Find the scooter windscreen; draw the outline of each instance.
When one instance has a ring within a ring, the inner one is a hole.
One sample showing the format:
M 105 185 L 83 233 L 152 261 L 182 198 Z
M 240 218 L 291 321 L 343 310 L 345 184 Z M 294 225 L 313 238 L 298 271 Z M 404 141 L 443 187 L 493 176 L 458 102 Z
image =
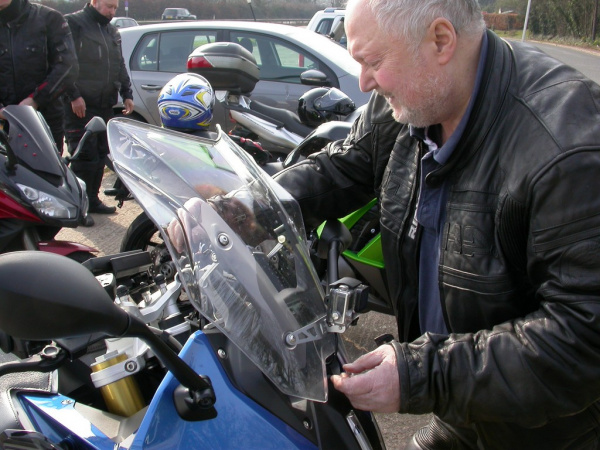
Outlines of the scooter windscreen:
M 196 309 L 244 352 L 284 394 L 317 401 L 327 401 L 327 386 L 324 361 L 333 344 L 332 337 L 321 326 L 325 313 L 324 296 L 316 273 L 310 261 L 304 233 L 295 218 L 292 198 L 260 169 L 249 156 L 220 130 L 217 140 L 206 139 L 120 118 L 108 122 L 109 145 L 116 172 L 160 230 L 188 294 Z

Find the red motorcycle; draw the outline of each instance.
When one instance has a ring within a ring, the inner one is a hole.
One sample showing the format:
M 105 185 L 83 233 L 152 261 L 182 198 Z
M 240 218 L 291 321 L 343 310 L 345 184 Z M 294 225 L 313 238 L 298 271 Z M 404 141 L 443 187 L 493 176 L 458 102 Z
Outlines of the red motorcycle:
M 5 106 L 3 113 L 5 120 L 0 135 L 0 253 L 18 250 L 41 250 L 66 256 L 79 262 L 83 262 L 93 256 L 98 250 L 82 244 L 56 240 L 54 238 L 61 228 L 81 225 L 87 215 L 88 201 L 84 183 L 77 178 L 68 166 L 69 160 L 61 158 L 46 123 L 39 113 L 29 106 Z M 90 134 L 105 130 L 105 125 L 101 118 L 93 118 L 86 127 L 86 134 L 81 142 L 85 141 Z M 70 159 L 76 158 L 77 152 Z

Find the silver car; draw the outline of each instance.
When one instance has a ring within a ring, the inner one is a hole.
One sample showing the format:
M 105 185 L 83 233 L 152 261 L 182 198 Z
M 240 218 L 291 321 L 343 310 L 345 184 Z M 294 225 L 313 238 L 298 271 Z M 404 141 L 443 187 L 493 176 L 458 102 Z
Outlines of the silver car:
M 120 29 L 135 26 L 139 26 L 139 25 L 135 19 L 128 17 L 114 17 L 110 22 L 111 24 Z
M 259 22 L 229 21 L 197 21 L 186 23 L 167 23 L 137 26 L 121 30 L 123 55 L 129 70 L 133 86 L 135 107 L 134 118 L 156 125 L 160 124 L 157 101 L 160 90 L 176 74 L 186 72 L 188 55 L 197 47 L 204 44 L 221 41 L 239 43 L 251 51 L 260 69 L 260 79 L 251 95 L 252 99 L 276 107 L 296 111 L 299 97 L 314 86 L 302 84 L 301 74 L 310 69 L 322 72 L 323 84 L 338 88 L 345 93 L 359 106 L 367 102 L 370 94 L 361 92 L 358 83 L 360 67 L 344 48 L 327 38 L 301 27 Z M 223 111 L 215 111 L 215 122 L 220 124 L 227 131 L 233 126 Z M 115 107 L 115 113 L 119 113 L 121 108 Z

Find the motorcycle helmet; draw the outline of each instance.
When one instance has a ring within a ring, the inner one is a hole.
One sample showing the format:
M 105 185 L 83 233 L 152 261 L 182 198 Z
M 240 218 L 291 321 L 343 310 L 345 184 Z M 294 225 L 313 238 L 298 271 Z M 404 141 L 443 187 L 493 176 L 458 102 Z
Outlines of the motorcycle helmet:
M 345 94 L 337 88 L 315 88 L 306 92 L 300 97 L 298 105 L 298 115 L 304 124 L 311 127 L 316 127 L 325 122 L 339 119 L 339 116 L 343 116 L 347 115 L 356 109 L 354 102 Z
M 214 92 L 210 84 L 203 76 L 192 73 L 184 73 L 176 76 L 169 81 L 160 92 L 157 103 L 162 124 L 167 128 L 192 131 L 199 130 L 207 130 L 213 117 L 213 108 L 215 101 Z

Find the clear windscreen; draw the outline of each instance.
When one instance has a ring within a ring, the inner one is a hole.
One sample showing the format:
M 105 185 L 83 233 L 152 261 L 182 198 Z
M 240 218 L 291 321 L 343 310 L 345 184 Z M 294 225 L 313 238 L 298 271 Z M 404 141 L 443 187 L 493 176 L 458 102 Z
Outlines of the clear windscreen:
M 197 310 L 218 328 L 253 361 L 270 380 L 285 394 L 317 401 L 326 401 L 327 393 L 323 348 L 332 349 L 331 336 L 326 334 L 318 339 L 302 343 L 289 338 L 291 334 L 320 321 L 325 314 L 323 295 L 318 278 L 310 261 L 303 231 L 298 220 L 297 206 L 290 196 L 267 176 L 246 153 L 221 132 L 216 141 L 167 130 L 128 119 L 112 119 L 108 125 L 109 145 L 116 172 L 160 230 L 190 298 Z

